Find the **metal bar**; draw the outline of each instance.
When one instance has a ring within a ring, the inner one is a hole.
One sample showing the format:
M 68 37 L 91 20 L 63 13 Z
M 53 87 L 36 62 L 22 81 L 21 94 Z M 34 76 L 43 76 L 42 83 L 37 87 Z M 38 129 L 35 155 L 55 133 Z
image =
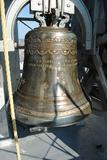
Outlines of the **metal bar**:
M 51 0 L 48 0 L 48 11 L 50 14 L 51 10 Z
M 56 0 L 56 7 L 58 10 L 59 7 L 58 0 Z
M 32 28 L 24 22 L 21 20 L 20 21 L 20 22 L 30 29 L 33 30 L 33 28 Z
M 61 7 L 61 14 L 63 17 L 64 11 L 64 6 L 65 0 L 62 0 Z
M 14 48 L 19 49 L 25 49 L 25 43 L 24 39 L 20 41 L 21 40 L 19 40 L 16 47 Z
M 99 79 L 101 84 L 106 97 L 107 99 L 107 79 L 106 78 L 103 70 L 101 58 L 100 59 L 99 53 L 100 52 L 96 51 L 96 55 L 93 56 L 94 63 L 99 76 Z
M 35 21 L 35 19 L 33 18 L 22 17 L 18 17 L 17 20 L 18 21 Z
M 45 14 L 45 4 L 44 0 L 42 0 L 42 4 L 43 10 L 43 14 Z
M 19 45 L 15 48 L 18 49 L 25 49 L 25 46 L 21 46 Z

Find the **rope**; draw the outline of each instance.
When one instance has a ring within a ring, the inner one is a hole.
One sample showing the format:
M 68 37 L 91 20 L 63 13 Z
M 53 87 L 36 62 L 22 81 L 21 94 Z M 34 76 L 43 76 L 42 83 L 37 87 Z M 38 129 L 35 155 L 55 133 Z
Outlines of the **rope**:
M 15 112 L 14 108 L 14 104 L 12 90 L 11 76 L 10 71 L 9 57 L 8 52 L 7 40 L 6 29 L 6 22 L 5 11 L 4 0 L 0 0 L 0 9 L 1 15 L 2 31 L 3 40 L 4 54 L 5 63 L 6 71 L 7 83 L 9 96 L 10 104 L 10 108 L 12 121 L 13 129 L 14 138 L 16 147 L 16 152 L 17 152 L 16 156 L 17 160 L 21 160 L 20 149 L 19 145 L 18 136 L 16 122 Z

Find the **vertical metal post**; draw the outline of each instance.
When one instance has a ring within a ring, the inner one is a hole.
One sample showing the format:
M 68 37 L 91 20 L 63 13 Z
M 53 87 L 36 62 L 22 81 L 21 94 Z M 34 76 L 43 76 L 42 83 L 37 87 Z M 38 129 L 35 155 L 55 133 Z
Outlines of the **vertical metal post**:
M 50 14 L 51 10 L 51 0 L 48 0 L 48 11 Z
M 45 14 L 45 2 L 44 1 L 46 0 L 42 0 L 42 4 L 43 10 L 43 14 Z
M 59 6 L 58 0 L 56 0 L 56 7 L 58 10 Z
M 64 8 L 65 0 L 62 0 L 61 3 L 61 16 L 63 16 L 64 12 Z

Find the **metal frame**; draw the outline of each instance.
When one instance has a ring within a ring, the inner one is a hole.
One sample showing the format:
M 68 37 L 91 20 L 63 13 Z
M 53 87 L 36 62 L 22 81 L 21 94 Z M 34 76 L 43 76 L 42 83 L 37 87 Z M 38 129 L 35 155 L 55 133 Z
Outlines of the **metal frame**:
M 15 22 L 18 14 L 23 7 L 28 3 L 29 3 L 29 0 L 13 0 L 13 1 L 10 6 L 8 10 L 6 18 L 8 28 L 7 26 L 7 36 L 8 42 L 10 47 L 9 48 L 10 51 L 14 51 L 15 49 L 14 36 L 14 32 Z M 81 16 L 83 20 L 84 24 L 85 27 L 84 27 L 86 35 L 85 44 L 86 49 L 89 50 L 92 48 L 92 22 L 88 11 L 85 5 L 82 0 L 76 0 L 78 1 L 72 0 L 71 0 L 75 5 L 77 9 L 78 9 Z
M 88 50 L 92 49 L 92 21 L 90 16 L 88 10 L 82 0 L 71 0 L 75 5 L 77 8 L 79 12 L 80 13 L 83 20 L 84 24 L 85 27 L 84 27 L 86 35 L 85 44 L 85 48 Z
M 10 51 L 15 51 L 15 45 L 14 36 L 14 32 L 15 24 L 17 16 L 20 11 L 29 1 L 30 0 L 13 0 L 9 7 L 6 15 L 6 19 L 7 33 L 7 38 L 9 46 L 8 49 Z M 2 41 L 0 42 L 1 46 L 0 48 L 2 49 L 0 51 L 3 51 L 3 46 L 2 48 L 3 44 L 2 46 Z
M 99 10 L 98 12 L 98 6 L 101 7 L 99 6 L 101 2 L 102 3 L 103 3 L 102 0 L 98 1 L 99 0 L 96 0 L 94 12 L 94 20 L 93 35 L 93 52 L 92 50 L 93 54 L 93 60 L 97 73 L 98 74 L 100 83 L 105 96 L 106 97 L 103 97 L 107 99 L 107 79 L 104 72 L 103 68 L 103 64 L 99 53 L 100 46 L 101 45 L 97 43 L 98 41 L 97 42 L 97 37 L 96 37 L 98 33 L 99 33 L 98 28 L 99 27 L 97 22 L 98 14 Z M 107 106 L 105 109 L 103 106 L 103 109 L 107 110 Z M 101 32 L 103 29 L 100 31 Z

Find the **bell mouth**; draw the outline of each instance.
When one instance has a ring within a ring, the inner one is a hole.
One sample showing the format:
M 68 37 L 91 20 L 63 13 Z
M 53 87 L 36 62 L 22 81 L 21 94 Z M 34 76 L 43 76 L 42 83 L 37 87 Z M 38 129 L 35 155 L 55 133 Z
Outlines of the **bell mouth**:
M 45 112 L 42 117 L 37 115 L 40 115 L 37 112 L 32 114 L 31 114 L 29 110 L 28 113 L 26 109 L 26 111 L 23 111 L 23 108 L 22 108 L 18 106 L 18 108 L 16 105 L 16 113 L 17 121 L 22 122 L 20 123 L 25 124 L 29 126 L 41 126 L 49 128 L 52 127 L 63 127 L 73 125 L 77 123 L 85 118 L 89 115 L 90 115 L 91 111 L 90 106 L 89 108 L 89 104 L 88 102 L 86 106 L 86 104 L 82 106 L 81 106 L 80 110 L 76 108 L 73 109 L 67 112 L 66 110 L 61 116 L 61 112 L 59 115 L 55 116 L 54 112 L 53 115 L 54 115 L 53 117 L 50 113 L 48 117 L 44 116 Z M 36 116 L 33 115 L 36 114 Z
M 18 119 L 17 121 L 21 123 L 21 124 L 25 126 L 25 125 L 35 127 L 37 126 L 38 128 L 38 126 L 41 127 L 54 128 L 65 127 L 77 124 L 78 123 L 84 119 L 88 116 L 89 116 L 89 114 L 81 116 L 75 116 L 73 115 L 69 117 L 64 118 L 66 117 L 62 117 L 61 119 L 56 119 L 53 121 L 47 122 L 39 123 L 35 125 L 35 122 L 31 120 L 33 118 L 29 116 L 29 117 L 24 115 L 22 119 L 21 116 L 22 118 L 22 114 L 18 115 L 20 116 L 20 120 Z M 30 122 L 28 123 L 24 122 L 27 121 L 26 120 Z M 37 122 L 36 118 L 35 121 Z
M 25 42 L 25 53 L 24 66 L 23 71 L 22 80 L 17 91 L 14 96 L 15 103 L 16 117 L 18 121 L 27 125 L 32 126 L 60 127 L 67 126 L 74 124 L 83 119 L 91 113 L 91 107 L 89 103 L 84 95 L 80 85 L 78 77 L 77 64 L 77 38 L 75 34 L 65 28 L 54 28 L 50 26 L 48 27 L 41 27 L 30 32 L 26 35 Z

